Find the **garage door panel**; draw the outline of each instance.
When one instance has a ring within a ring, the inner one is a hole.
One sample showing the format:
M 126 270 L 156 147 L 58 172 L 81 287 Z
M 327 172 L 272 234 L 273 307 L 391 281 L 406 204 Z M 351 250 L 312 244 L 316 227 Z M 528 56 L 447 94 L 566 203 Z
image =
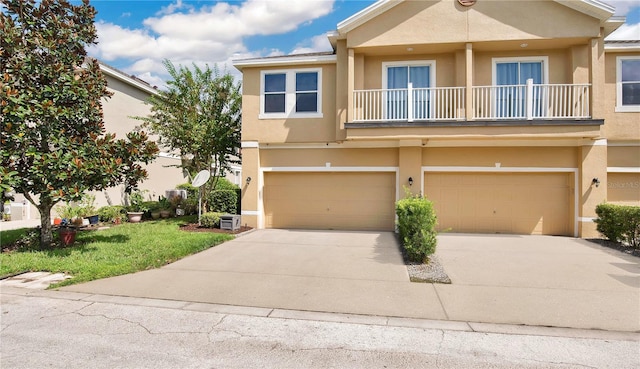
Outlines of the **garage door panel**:
M 347 230 L 394 230 L 396 185 L 395 173 L 354 172 L 302 173 L 290 172 L 286 173 L 265 173 L 264 199 L 265 227 L 270 228 L 342 229 Z
M 425 195 L 433 201 L 439 220 L 439 228 L 459 232 L 537 234 L 548 234 L 571 235 L 570 210 L 570 175 L 565 173 L 425 173 Z

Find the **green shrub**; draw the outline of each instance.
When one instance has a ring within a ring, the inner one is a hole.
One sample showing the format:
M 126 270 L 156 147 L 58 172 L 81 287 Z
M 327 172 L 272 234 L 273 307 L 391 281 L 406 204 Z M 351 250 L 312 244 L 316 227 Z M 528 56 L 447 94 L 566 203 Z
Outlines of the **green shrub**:
M 195 199 L 196 204 L 197 203 L 198 195 L 198 188 L 197 188 L 193 186 L 189 183 L 185 183 L 177 186 L 175 187 L 178 189 L 186 190 L 187 194 L 187 199 Z
M 412 261 L 421 262 L 425 262 L 428 256 L 435 252 L 437 241 L 437 233 L 435 229 L 437 222 L 437 218 L 434 211 L 432 202 L 423 197 L 411 195 L 396 202 L 396 213 L 398 217 L 398 226 L 401 242 L 407 256 Z
M 219 228 L 220 224 L 221 216 L 224 213 L 214 212 L 209 212 L 201 215 L 200 220 L 202 226 L 208 228 Z
M 237 194 L 235 190 L 215 190 L 211 192 L 209 199 L 209 208 L 211 211 L 224 213 L 235 214 L 237 213 Z
M 125 216 L 125 207 L 120 205 L 116 205 L 112 206 L 105 206 L 98 209 L 98 213 L 100 221 L 105 222 L 113 222 L 117 219 L 124 222 Z
M 601 204 L 596 207 L 596 213 L 599 217 L 594 220 L 597 225 L 597 230 L 607 238 L 612 241 L 628 245 L 635 248 L 640 248 L 640 206 L 631 206 L 608 204 Z

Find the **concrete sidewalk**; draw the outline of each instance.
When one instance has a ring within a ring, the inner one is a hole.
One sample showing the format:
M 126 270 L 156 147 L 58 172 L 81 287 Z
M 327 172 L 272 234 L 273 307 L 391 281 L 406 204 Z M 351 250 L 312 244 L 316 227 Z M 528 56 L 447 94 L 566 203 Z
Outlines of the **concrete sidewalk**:
M 452 281 L 451 285 L 410 283 L 394 233 L 372 232 L 259 230 L 159 269 L 66 287 L 61 290 L 92 294 L 136 297 L 230 305 L 308 311 L 425 319 L 533 325 L 640 332 L 640 289 L 638 260 L 584 241 L 562 237 L 483 235 L 444 235 L 439 238 L 438 254 Z

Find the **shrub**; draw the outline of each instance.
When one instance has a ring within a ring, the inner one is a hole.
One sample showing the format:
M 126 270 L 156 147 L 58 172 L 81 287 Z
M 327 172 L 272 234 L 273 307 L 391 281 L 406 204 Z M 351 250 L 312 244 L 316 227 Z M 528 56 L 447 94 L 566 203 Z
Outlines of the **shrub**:
M 596 207 L 596 213 L 599 217 L 594 220 L 597 225 L 597 230 L 607 238 L 612 241 L 628 245 L 634 248 L 640 248 L 640 206 L 631 206 L 608 204 L 601 204 Z
M 209 209 L 215 212 L 220 212 L 225 213 L 236 214 L 237 199 L 237 195 L 235 190 L 215 190 L 211 192 L 209 199 Z
M 202 226 L 208 228 L 219 228 L 220 224 L 221 216 L 224 213 L 214 212 L 209 212 L 201 215 L 200 220 Z
M 105 222 L 114 222 L 118 219 L 123 222 L 125 218 L 125 210 L 124 206 L 118 205 L 112 206 L 105 206 L 98 209 L 98 213 L 100 221 Z
M 396 213 L 398 217 L 398 225 L 399 233 L 402 245 L 409 260 L 419 262 L 425 262 L 428 256 L 435 252 L 437 241 L 435 227 L 437 223 L 437 218 L 434 211 L 432 202 L 422 196 L 412 195 L 400 200 L 396 202 Z

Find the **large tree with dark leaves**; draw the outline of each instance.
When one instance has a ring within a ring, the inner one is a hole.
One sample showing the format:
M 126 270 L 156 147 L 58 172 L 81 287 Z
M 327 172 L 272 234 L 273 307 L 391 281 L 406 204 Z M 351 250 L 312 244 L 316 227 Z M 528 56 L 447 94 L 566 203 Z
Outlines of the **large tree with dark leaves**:
M 95 9 L 85 0 L 79 5 L 73 5 L 64 0 L 0 0 L 0 159 L 1 163 L 0 184 L 11 172 L 11 186 L 37 207 L 41 217 L 41 246 L 45 248 L 52 245 L 51 209 L 57 202 L 78 200 L 85 191 L 98 190 L 124 183 L 128 191 L 148 175 L 142 166 L 151 162 L 158 150 L 157 145 L 149 140 L 144 132 L 129 133 L 126 139 L 116 139 L 115 135 L 105 132 L 101 102 L 110 96 L 97 61 L 87 58 L 85 48 L 96 41 L 96 30 L 94 26 Z

